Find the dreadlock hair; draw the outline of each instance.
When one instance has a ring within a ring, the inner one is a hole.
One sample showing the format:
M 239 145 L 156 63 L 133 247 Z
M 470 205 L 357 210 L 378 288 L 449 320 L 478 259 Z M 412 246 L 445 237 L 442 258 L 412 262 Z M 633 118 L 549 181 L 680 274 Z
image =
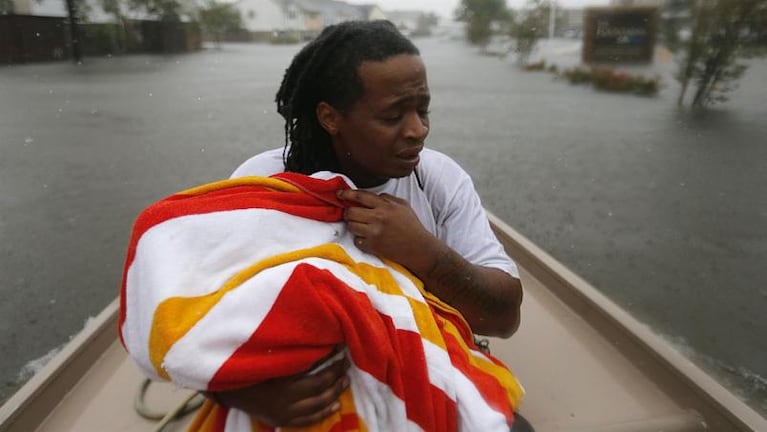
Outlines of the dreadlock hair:
M 316 107 L 322 100 L 344 114 L 362 95 L 365 90 L 357 69 L 365 61 L 383 61 L 391 57 L 402 54 L 420 55 L 419 51 L 412 42 L 399 32 L 390 21 L 350 21 L 326 27 L 318 37 L 304 47 L 293 59 L 286 71 L 276 96 L 277 110 L 285 120 L 285 148 L 283 155 L 286 171 L 310 174 L 322 170 L 337 171 L 338 164 L 329 135 L 320 124 L 316 115 Z

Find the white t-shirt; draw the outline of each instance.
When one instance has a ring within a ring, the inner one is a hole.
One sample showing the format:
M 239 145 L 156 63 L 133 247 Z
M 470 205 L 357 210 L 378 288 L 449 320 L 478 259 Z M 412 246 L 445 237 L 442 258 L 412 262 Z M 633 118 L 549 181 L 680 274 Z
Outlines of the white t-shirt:
M 377 194 L 386 193 L 407 200 L 425 228 L 471 263 L 487 267 L 498 268 L 517 278 L 519 274 L 516 265 L 508 256 L 490 228 L 488 220 L 470 176 L 453 160 L 440 152 L 430 149 L 424 149 L 420 155 L 420 163 L 416 169 L 418 176 L 412 174 L 406 177 L 391 179 L 379 186 L 363 189 Z M 237 168 L 231 177 L 256 176 L 270 176 L 284 171 L 283 148 L 278 148 L 261 153 L 249 159 Z

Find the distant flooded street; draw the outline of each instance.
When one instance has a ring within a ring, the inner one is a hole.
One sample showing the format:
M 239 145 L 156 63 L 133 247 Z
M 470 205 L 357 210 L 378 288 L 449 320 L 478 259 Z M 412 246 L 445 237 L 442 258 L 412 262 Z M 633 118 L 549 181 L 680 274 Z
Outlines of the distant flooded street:
M 428 68 L 432 99 L 432 132 L 426 144 L 453 156 L 470 172 L 487 208 L 510 224 L 742 393 L 765 416 L 767 409 L 767 249 L 767 60 L 754 61 L 730 101 L 703 114 L 676 108 L 678 86 L 670 77 L 674 63 L 657 64 L 653 71 L 663 75 L 665 87 L 657 98 L 609 94 L 571 85 L 546 73 L 522 72 L 507 60 L 482 56 L 461 43 L 437 39 L 417 40 Z M 138 56 L 92 59 L 79 66 L 62 63 L 0 67 L 0 296 L 0 352 L 0 400 L 10 396 L 27 364 L 61 346 L 117 295 L 129 231 L 135 215 L 149 203 L 182 188 L 225 177 L 249 155 L 284 144 L 281 118 L 274 112 L 274 93 L 297 46 L 227 45 L 224 49 L 179 56 Z

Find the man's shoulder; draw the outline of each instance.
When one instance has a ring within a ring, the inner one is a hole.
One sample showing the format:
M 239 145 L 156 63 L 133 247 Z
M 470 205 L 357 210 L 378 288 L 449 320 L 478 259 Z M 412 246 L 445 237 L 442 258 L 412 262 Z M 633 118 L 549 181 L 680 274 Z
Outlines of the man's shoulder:
M 427 164 L 436 164 L 448 162 L 452 162 L 455 163 L 452 158 L 445 154 L 437 150 L 430 148 L 424 148 L 421 153 L 421 162 Z
M 434 182 L 438 184 L 443 184 L 446 180 L 448 183 L 464 180 L 468 175 L 458 162 L 457 162 L 449 156 L 439 151 L 433 149 L 425 148 L 421 154 L 421 159 L 417 170 L 419 175 L 422 175 L 425 182 L 429 183 Z
M 277 148 L 265 151 L 249 158 L 236 169 L 230 177 L 233 178 L 248 176 L 268 176 L 279 173 L 284 172 L 283 152 L 284 148 Z

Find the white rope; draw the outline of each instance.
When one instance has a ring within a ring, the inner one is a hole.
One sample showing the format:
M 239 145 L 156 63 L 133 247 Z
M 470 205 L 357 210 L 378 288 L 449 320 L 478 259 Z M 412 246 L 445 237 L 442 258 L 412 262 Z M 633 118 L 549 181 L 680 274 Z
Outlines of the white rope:
M 144 379 L 139 388 L 134 401 L 134 407 L 137 413 L 146 419 L 159 421 L 152 432 L 160 432 L 172 421 L 180 418 L 200 408 L 205 399 L 200 393 L 196 392 L 191 393 L 169 411 L 167 413 L 152 410 L 147 405 L 145 401 L 145 396 L 152 381 L 148 379 Z M 197 401 L 193 400 L 200 395 Z

